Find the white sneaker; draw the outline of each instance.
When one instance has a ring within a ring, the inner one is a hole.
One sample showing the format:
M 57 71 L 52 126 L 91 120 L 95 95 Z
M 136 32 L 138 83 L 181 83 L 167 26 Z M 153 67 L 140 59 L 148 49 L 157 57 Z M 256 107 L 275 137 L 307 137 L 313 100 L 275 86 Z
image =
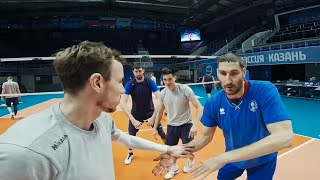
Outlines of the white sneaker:
M 128 153 L 128 154 L 124 162 L 127 166 L 128 165 L 131 164 L 133 157 L 133 153 Z
M 174 177 L 175 175 L 179 173 L 179 168 L 175 165 L 173 165 L 170 170 L 164 177 L 164 179 L 170 179 Z
M 186 174 L 187 173 L 191 170 L 194 163 L 194 161 L 189 160 L 185 166 L 184 166 L 183 170 Z

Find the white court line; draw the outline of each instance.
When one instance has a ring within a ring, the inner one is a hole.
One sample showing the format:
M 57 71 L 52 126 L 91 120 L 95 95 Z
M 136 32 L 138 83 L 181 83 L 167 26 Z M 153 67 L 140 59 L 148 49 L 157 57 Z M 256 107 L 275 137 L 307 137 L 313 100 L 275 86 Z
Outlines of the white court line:
M 294 151 L 295 151 L 300 148 L 306 145 L 315 140 L 317 139 L 312 138 L 314 139 L 311 139 L 300 145 L 292 149 L 291 149 L 288 151 L 278 156 L 278 159 Z
M 316 139 L 313 137 L 304 135 L 293 133 L 295 135 L 308 138 L 312 139 Z
M 292 149 L 291 149 L 288 151 L 278 156 L 277 155 L 277 159 L 278 159 L 285 156 L 286 155 L 293 152 L 294 151 L 295 151 L 300 148 L 306 145 L 315 140 L 317 140 L 313 138 L 304 143 Z M 242 175 L 242 176 L 247 174 L 247 171 L 244 171 Z

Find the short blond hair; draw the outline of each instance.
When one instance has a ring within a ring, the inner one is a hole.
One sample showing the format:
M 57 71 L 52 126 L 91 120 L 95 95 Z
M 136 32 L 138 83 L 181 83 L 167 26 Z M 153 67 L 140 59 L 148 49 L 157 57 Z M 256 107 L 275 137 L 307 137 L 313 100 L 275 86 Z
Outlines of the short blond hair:
M 125 61 L 122 57 L 120 52 L 107 47 L 103 44 L 94 42 L 84 41 L 80 43 L 67 48 L 57 53 L 54 62 L 55 69 L 58 76 L 62 84 L 64 91 L 72 94 L 76 94 L 79 90 L 83 89 L 86 82 L 92 74 L 96 73 L 100 73 L 106 81 L 110 80 L 110 76 L 111 72 L 110 68 L 114 59 L 122 63 Z

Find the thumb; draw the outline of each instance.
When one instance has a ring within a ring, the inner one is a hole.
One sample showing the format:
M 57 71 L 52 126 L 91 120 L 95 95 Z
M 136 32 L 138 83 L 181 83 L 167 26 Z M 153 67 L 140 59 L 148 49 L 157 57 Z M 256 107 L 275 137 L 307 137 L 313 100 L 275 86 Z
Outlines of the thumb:
M 154 133 L 154 136 L 155 140 L 158 140 L 157 136 L 158 134 L 159 133 Z
M 161 160 L 162 155 L 160 155 L 156 158 L 152 160 L 154 161 L 158 161 Z

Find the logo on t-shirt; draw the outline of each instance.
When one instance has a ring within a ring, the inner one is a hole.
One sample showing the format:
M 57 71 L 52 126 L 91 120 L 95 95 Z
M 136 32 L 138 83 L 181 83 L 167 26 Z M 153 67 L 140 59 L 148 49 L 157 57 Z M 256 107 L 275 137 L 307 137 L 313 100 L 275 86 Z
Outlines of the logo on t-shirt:
M 257 102 L 255 100 L 251 100 L 251 101 L 249 105 L 249 109 L 253 112 L 255 112 L 258 108 Z
M 57 142 L 56 140 L 52 146 L 53 149 L 56 150 L 59 148 L 59 147 L 65 140 L 68 136 L 69 135 L 66 135 L 62 136 Z
M 224 108 L 220 108 L 220 115 L 223 114 L 225 114 L 225 112 Z

